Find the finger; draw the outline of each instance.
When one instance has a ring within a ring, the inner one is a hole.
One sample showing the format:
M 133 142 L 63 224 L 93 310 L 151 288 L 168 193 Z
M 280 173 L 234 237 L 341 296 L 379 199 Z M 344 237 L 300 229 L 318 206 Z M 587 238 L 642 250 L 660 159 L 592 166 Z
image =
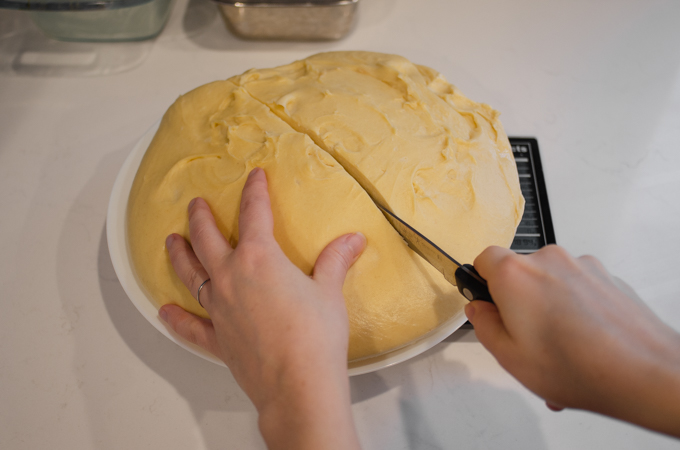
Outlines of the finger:
M 585 255 L 575 258 L 581 268 L 590 274 L 599 278 L 600 280 L 611 283 L 614 283 L 613 278 L 603 265 L 598 259 L 591 255 Z
M 202 318 L 186 311 L 177 305 L 168 304 L 163 306 L 159 309 L 159 316 L 180 336 L 190 342 L 206 350 L 219 357 L 219 348 L 217 344 L 215 331 L 211 320 Z
M 313 272 L 313 278 L 331 289 L 341 290 L 348 270 L 358 258 L 366 246 L 366 239 L 364 235 L 360 233 L 342 235 L 327 245 L 317 258 Z
M 260 168 L 254 168 L 250 173 L 243 189 L 240 207 L 239 224 L 239 242 L 248 241 L 257 241 L 273 239 L 273 219 L 267 181 L 264 170 Z
M 605 268 L 602 264 L 598 259 L 591 255 L 583 255 L 575 259 L 584 267 L 592 271 L 596 271 L 605 273 L 609 274 L 608 273 Z
M 611 276 L 613 284 L 628 297 L 634 301 L 637 305 L 645 308 L 646 310 L 648 307 L 644 301 L 631 286 L 621 279 L 615 276 Z
M 198 295 L 198 289 L 205 280 L 209 279 L 209 275 L 195 254 L 192 248 L 184 238 L 177 234 L 170 234 L 166 240 L 166 244 L 172 265 L 179 278 L 196 299 Z M 208 305 L 206 301 L 209 297 L 209 288 L 210 282 L 202 289 L 201 296 L 201 303 L 203 306 Z
M 214 217 L 207 203 L 201 198 L 195 198 L 189 204 L 188 210 L 191 244 L 196 255 L 209 274 L 214 272 L 214 270 L 232 250 L 232 248 L 217 227 Z
M 465 312 L 469 320 L 474 326 L 476 336 L 482 345 L 497 358 L 504 353 L 505 349 L 510 341 L 510 337 L 507 331 L 496 306 L 491 303 L 483 301 L 475 300 L 466 305 Z
M 498 268 L 502 260 L 508 257 L 517 257 L 516 253 L 506 248 L 495 246 L 490 246 L 483 251 L 474 261 L 474 266 L 481 276 L 487 280 L 492 277 L 495 272 L 495 269 Z
M 559 271 L 565 276 L 571 276 L 579 274 L 583 271 L 583 267 L 577 258 L 575 258 L 563 247 L 553 244 L 549 244 L 528 256 L 536 265 L 553 272 Z

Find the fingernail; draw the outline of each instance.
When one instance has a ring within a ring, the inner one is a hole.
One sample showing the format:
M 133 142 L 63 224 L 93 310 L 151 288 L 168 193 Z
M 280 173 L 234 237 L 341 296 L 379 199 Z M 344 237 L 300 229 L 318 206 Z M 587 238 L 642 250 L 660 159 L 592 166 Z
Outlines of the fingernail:
M 564 410 L 565 408 L 563 407 L 548 401 L 546 401 L 546 405 L 549 410 L 556 412 L 560 412 Z
M 359 254 L 364 248 L 366 244 L 367 240 L 365 236 L 360 232 L 350 234 L 345 243 L 352 249 L 353 254 Z
M 168 315 L 166 310 L 162 308 L 159 311 L 159 315 L 164 322 L 168 322 Z
M 194 198 L 189 202 L 188 207 L 189 211 L 192 208 L 195 203 L 197 199 L 198 198 Z
M 174 242 L 174 234 L 171 234 L 167 236 L 165 243 L 167 249 L 169 250 Z
M 254 167 L 250 172 L 248 176 L 248 179 L 250 179 L 260 170 L 262 170 L 258 167 Z
M 475 313 L 475 307 L 472 303 L 468 303 L 465 307 L 465 313 L 469 321 L 472 321 L 472 319 Z

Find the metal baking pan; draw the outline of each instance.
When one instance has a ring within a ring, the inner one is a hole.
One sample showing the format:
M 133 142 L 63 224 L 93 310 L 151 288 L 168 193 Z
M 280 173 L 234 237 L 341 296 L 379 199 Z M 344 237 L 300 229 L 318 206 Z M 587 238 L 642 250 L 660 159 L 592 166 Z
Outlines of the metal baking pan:
M 342 38 L 351 30 L 355 20 L 356 11 L 359 0 L 244 0 L 240 1 L 214 0 L 218 5 L 228 28 L 237 36 L 247 39 L 272 40 L 334 40 Z

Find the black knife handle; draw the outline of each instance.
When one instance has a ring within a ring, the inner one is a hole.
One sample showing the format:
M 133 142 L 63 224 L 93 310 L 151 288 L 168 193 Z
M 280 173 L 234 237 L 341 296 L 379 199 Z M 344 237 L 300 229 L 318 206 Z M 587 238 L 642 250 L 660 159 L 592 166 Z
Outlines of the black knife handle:
M 468 264 L 465 264 L 457 269 L 455 273 L 455 277 L 458 289 L 462 295 L 471 301 L 474 300 L 481 300 L 493 303 L 493 300 L 489 292 L 486 280 L 482 278 L 472 265 Z

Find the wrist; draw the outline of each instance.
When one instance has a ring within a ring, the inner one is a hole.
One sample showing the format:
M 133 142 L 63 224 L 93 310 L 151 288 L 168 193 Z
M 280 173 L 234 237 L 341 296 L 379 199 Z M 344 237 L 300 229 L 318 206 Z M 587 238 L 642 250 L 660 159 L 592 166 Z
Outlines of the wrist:
M 359 447 L 351 411 L 349 384 L 346 367 L 342 371 L 334 370 L 297 372 L 282 375 L 278 381 L 276 393 L 258 406 L 259 420 L 259 427 L 265 441 L 270 449 L 314 449 L 323 448 L 354 449 Z
M 637 423 L 652 429 L 680 437 L 680 335 L 669 328 L 666 331 L 666 345 L 660 348 L 647 369 L 647 376 L 645 377 L 643 394 L 648 401 L 648 408 L 636 408 L 634 413 Z
M 621 367 L 619 382 L 612 383 L 608 388 L 610 400 L 604 408 L 597 408 L 597 411 L 653 430 L 680 437 L 680 334 L 662 324 L 662 328 L 654 336 L 648 335 L 634 353 L 635 357 L 623 362 L 628 367 Z

